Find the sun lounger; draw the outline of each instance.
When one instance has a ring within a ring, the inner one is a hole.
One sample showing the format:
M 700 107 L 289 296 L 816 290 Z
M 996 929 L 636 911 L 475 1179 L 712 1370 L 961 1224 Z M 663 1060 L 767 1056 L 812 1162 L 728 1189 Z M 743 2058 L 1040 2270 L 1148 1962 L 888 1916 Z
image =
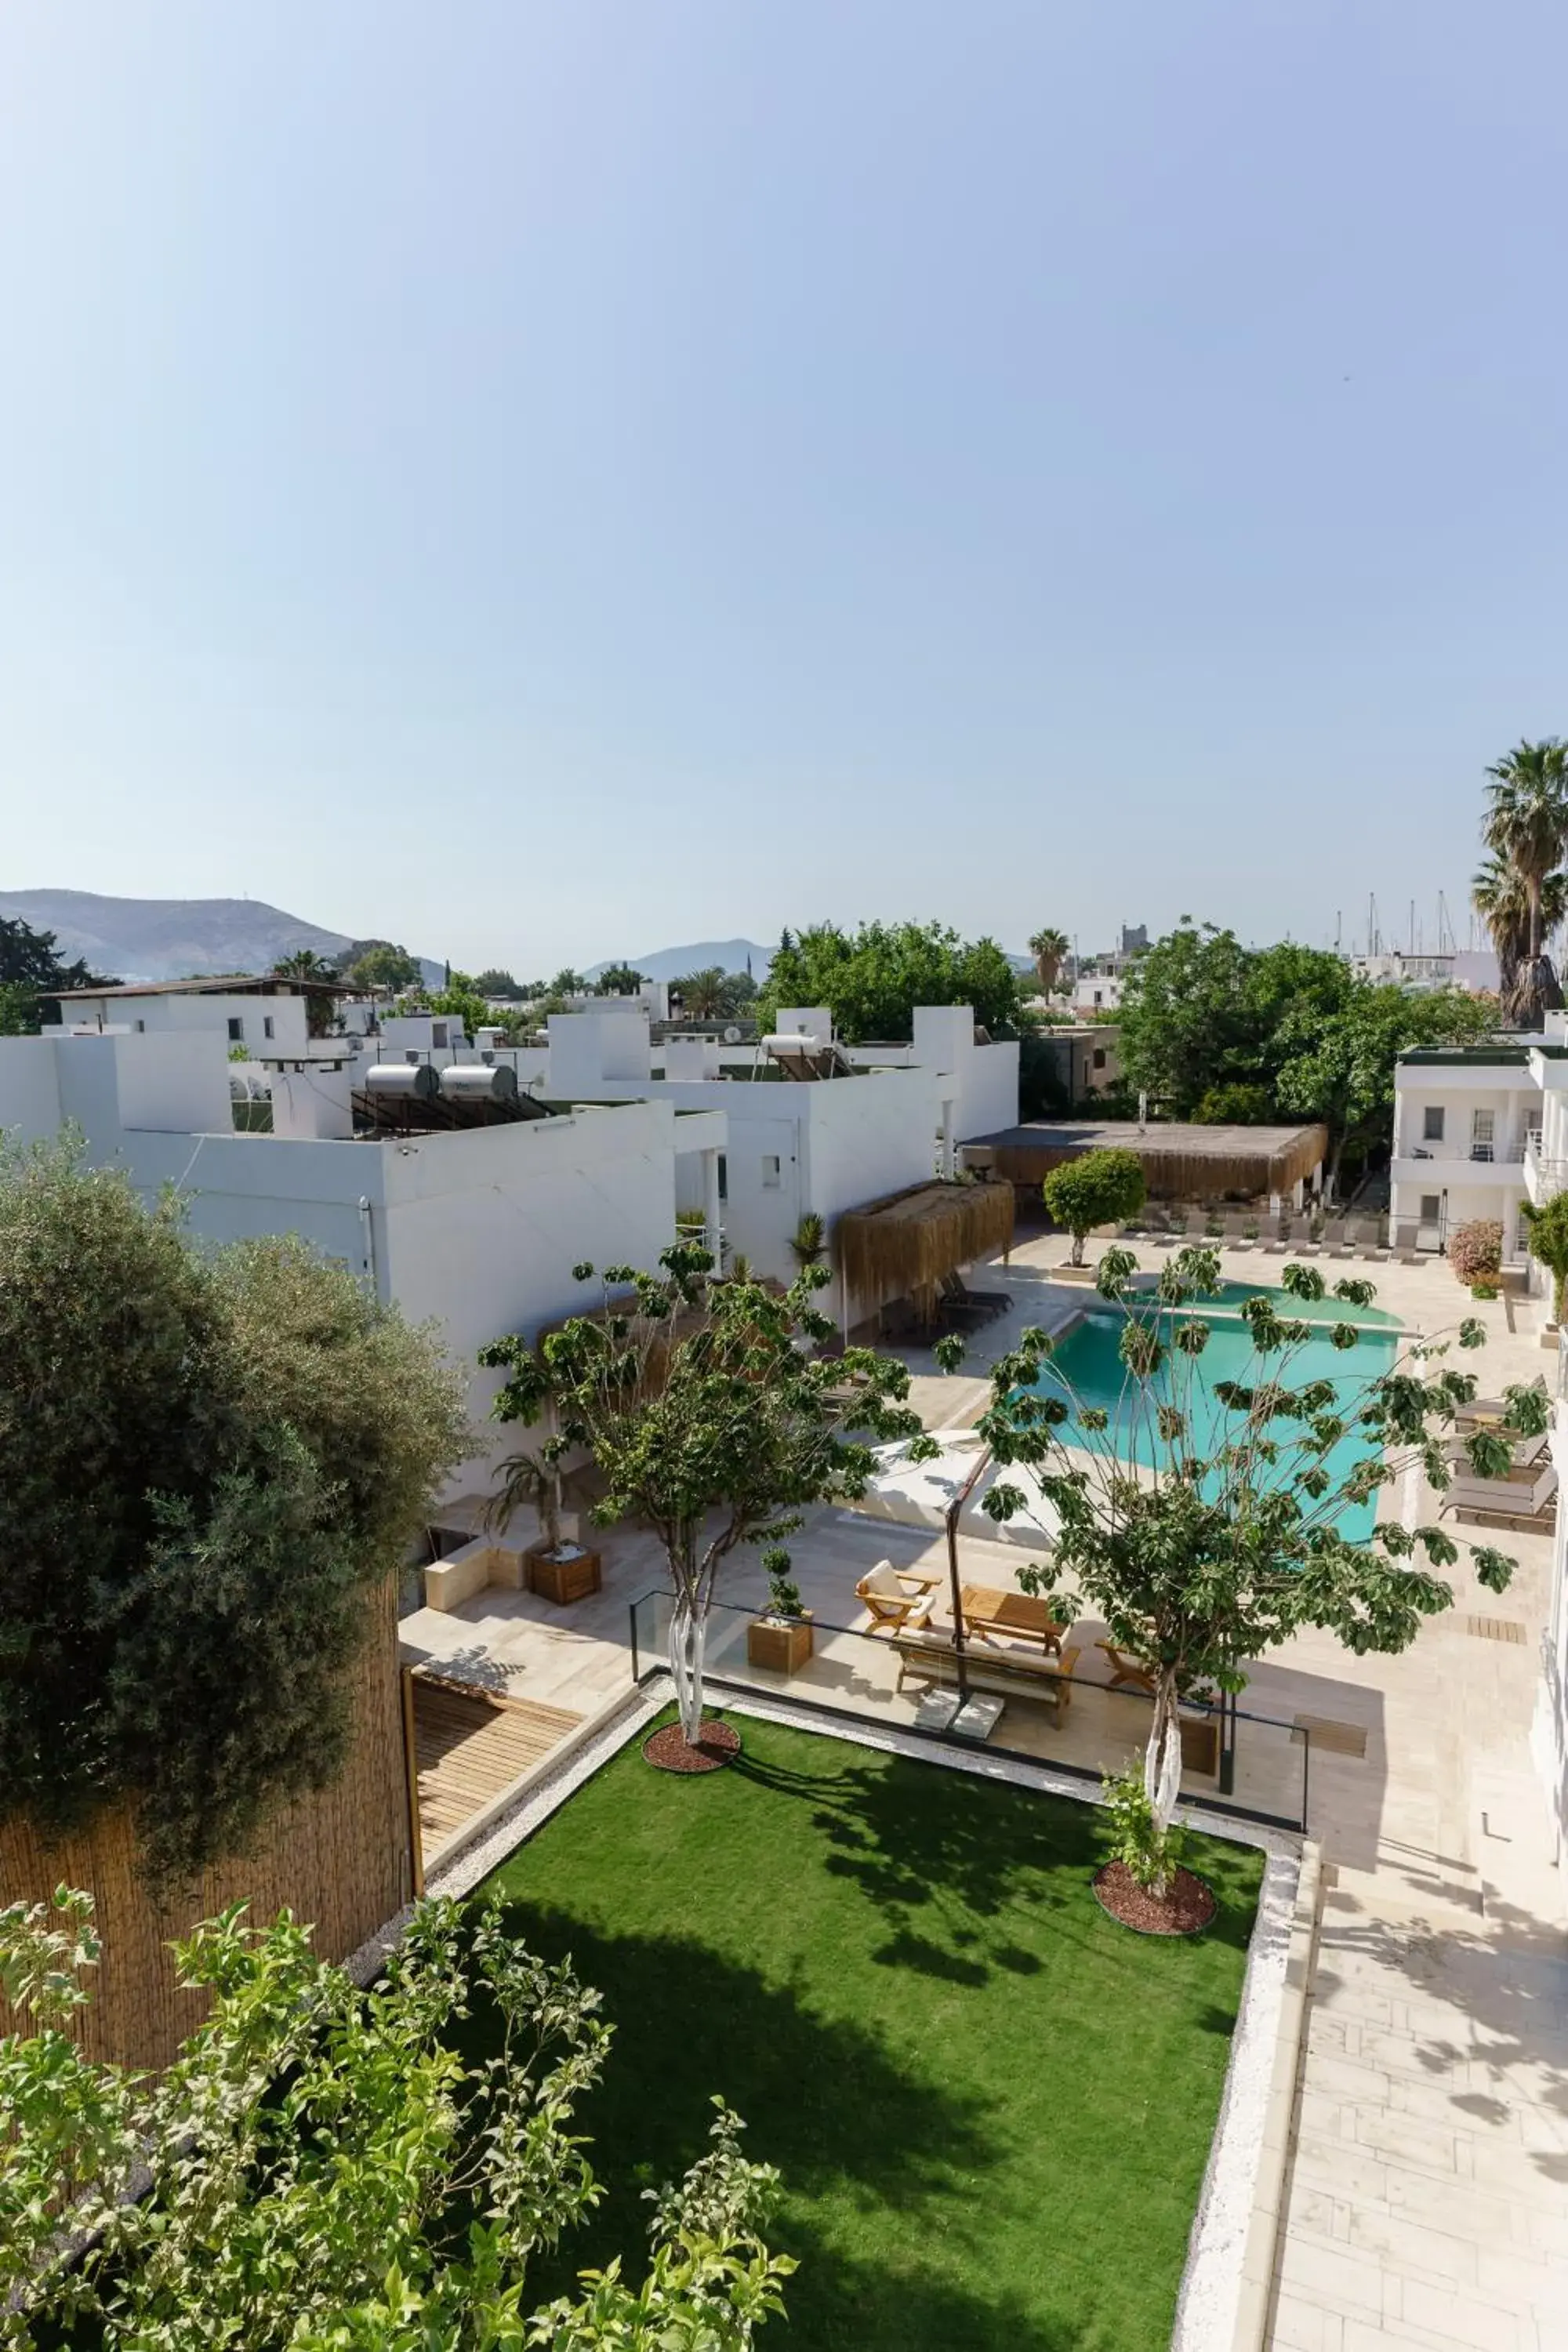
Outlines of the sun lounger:
M 1332 1258 L 1344 1258 L 1350 1255 L 1347 1240 L 1347 1222 L 1342 1216 L 1326 1220 L 1322 1234 L 1322 1244 L 1325 1255 Z
M 1256 1219 L 1238 1213 L 1227 1213 L 1223 1219 L 1223 1239 L 1226 1246 L 1238 1250 L 1248 1250 L 1252 1247 L 1256 1233 Z
M 1380 1214 L 1363 1219 L 1355 1237 L 1355 1246 L 1362 1258 L 1373 1262 L 1383 1262 L 1385 1253 L 1382 1236 L 1382 1219 Z
M 1393 1248 L 1398 1263 L 1407 1265 L 1414 1265 L 1422 1263 L 1422 1255 L 1417 1246 L 1417 1225 L 1412 1222 L 1401 1223 L 1395 1227 Z

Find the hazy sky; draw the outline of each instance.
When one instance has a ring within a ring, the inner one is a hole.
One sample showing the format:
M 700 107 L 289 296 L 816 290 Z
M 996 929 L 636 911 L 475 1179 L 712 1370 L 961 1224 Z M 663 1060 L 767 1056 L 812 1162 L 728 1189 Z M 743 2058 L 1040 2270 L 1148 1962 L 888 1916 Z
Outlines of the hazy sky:
M 7 0 L 0 28 L 0 887 L 264 897 L 331 927 L 520 971 L 828 917 L 937 915 L 1016 944 L 1047 919 L 1099 942 L 1118 920 L 1210 914 L 1256 937 L 1362 927 L 1369 888 L 1401 928 L 1408 900 L 1464 902 L 1483 765 L 1523 733 L 1568 732 L 1568 433 L 1565 429 L 1568 18 L 1559 0 Z

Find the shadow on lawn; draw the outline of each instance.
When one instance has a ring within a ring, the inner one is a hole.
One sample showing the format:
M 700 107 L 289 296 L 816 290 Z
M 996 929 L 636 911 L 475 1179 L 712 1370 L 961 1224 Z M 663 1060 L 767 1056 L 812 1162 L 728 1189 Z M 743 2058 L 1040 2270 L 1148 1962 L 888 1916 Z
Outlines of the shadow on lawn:
M 1043 2321 L 999 2286 L 993 2296 L 968 2289 L 954 2271 L 985 2278 L 984 2215 L 973 2187 L 1002 2160 L 996 2133 L 1005 2126 L 985 2099 L 940 2088 L 900 2070 L 878 2033 L 816 2014 L 794 1992 L 693 1941 L 668 1936 L 607 1934 L 557 1911 L 513 1902 L 507 1912 L 511 1932 L 550 1959 L 570 1957 L 582 1979 L 599 1988 L 615 2035 L 602 2082 L 581 2106 L 577 2124 L 593 2140 L 590 2159 L 607 2193 L 596 2213 L 530 2282 L 532 2301 L 569 2289 L 576 2272 L 619 2253 L 629 2274 L 640 2275 L 648 2220 L 643 2191 L 680 2175 L 704 2149 L 718 2090 L 748 2123 L 748 2153 L 780 2168 L 787 2199 L 768 2236 L 802 2263 L 786 2288 L 788 2325 L 769 2326 L 767 2340 L 809 2352 L 1072 2352 L 1080 2336 Z M 875 2213 L 882 2206 L 922 2217 L 937 2258 L 930 2263 L 890 2262 L 878 2240 Z M 814 2231 L 809 2210 L 819 2198 L 847 2199 L 864 2217 L 865 2259 Z
M 831 1873 L 857 1881 L 888 1923 L 888 1940 L 874 1956 L 881 1964 L 979 1989 L 998 1970 L 1024 1978 L 1039 1972 L 1042 1959 L 1009 1932 L 1020 1904 L 1061 1916 L 1060 1929 L 1076 1938 L 1096 1927 L 1089 1881 L 1110 1854 L 1107 1818 L 1101 1809 L 879 1754 L 817 1775 L 785 1768 L 746 1752 L 729 1767 L 774 1795 L 810 1807 L 812 1827 L 831 1849 L 825 1865 Z M 1206 1937 L 1245 1949 L 1255 1913 L 1256 1864 L 1238 1851 L 1205 1839 L 1194 1841 L 1190 1861 L 1214 1885 L 1220 1906 Z M 1212 2030 L 1229 2032 L 1235 2019 L 1216 2011 Z

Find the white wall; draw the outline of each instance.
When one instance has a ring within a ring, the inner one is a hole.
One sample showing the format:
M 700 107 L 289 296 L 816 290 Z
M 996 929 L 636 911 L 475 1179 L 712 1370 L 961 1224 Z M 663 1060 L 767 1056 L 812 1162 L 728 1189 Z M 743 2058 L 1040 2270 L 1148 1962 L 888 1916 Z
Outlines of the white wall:
M 1554 1539 L 1549 1619 L 1542 1647 L 1542 1670 L 1532 1727 L 1531 1746 L 1546 1794 L 1557 1859 L 1568 1839 L 1568 1513 L 1559 1507 Z M 1568 1405 L 1560 1400 L 1556 1404 L 1552 1452 L 1563 1492 L 1568 1492 Z
M 303 1053 L 308 1040 L 307 1000 L 298 995 L 175 993 L 86 998 L 61 1007 L 67 1023 L 93 1023 L 101 1027 L 124 1025 L 151 1034 L 214 1030 L 227 1042 L 242 1042 L 257 1052 Z M 238 1039 L 232 1035 L 229 1024 L 239 1023 Z
M 0 1038 L 0 1132 L 12 1143 L 28 1144 L 51 1139 L 58 1130 L 62 1116 L 54 1042 L 41 1038 Z
M 631 1012 L 550 1015 L 545 1027 L 549 1045 L 548 1090 L 552 1098 L 562 1101 L 598 1094 L 605 1081 L 619 1082 L 647 1080 L 651 1067 L 650 1032 L 645 1013 Z
M 180 1029 L 176 1027 L 113 1038 L 121 1123 L 126 1129 L 183 1134 L 221 1133 L 232 1127 L 226 1037 L 223 1031 L 210 1027 Z M 96 1040 L 68 1039 L 56 1049 L 63 1055 L 93 1049 Z

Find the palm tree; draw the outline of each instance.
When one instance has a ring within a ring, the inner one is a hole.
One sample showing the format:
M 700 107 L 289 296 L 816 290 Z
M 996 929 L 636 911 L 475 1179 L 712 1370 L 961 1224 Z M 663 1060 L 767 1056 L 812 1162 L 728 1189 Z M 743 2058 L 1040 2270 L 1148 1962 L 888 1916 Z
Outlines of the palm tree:
M 1557 866 L 1568 841 L 1568 746 L 1553 737 L 1533 743 L 1525 740 L 1487 770 L 1489 807 L 1483 829 L 1486 848 L 1515 875 L 1525 901 L 1523 940 L 1512 992 L 1503 999 L 1504 1018 L 1518 1027 L 1541 1027 L 1546 1011 L 1560 1007 L 1563 1000 L 1552 967 L 1544 953 L 1543 885 Z
M 1499 960 L 1500 994 L 1506 1003 L 1516 988 L 1519 967 L 1528 950 L 1529 913 L 1527 892 L 1516 869 L 1496 856 L 1488 857 L 1472 878 L 1471 903 L 1485 923 Z M 1568 873 L 1559 869 L 1543 877 L 1541 887 L 1541 920 L 1543 941 L 1552 939 L 1568 916 Z
M 726 992 L 726 974 L 721 967 L 710 967 L 678 980 L 673 988 L 680 995 L 683 1010 L 688 1016 L 701 1019 L 714 1019 L 724 1010 Z
M 1048 995 L 1054 986 L 1064 961 L 1069 951 L 1070 943 L 1066 934 L 1057 928 L 1044 928 L 1032 935 L 1028 942 L 1029 952 L 1035 961 L 1035 968 L 1043 991 Z

